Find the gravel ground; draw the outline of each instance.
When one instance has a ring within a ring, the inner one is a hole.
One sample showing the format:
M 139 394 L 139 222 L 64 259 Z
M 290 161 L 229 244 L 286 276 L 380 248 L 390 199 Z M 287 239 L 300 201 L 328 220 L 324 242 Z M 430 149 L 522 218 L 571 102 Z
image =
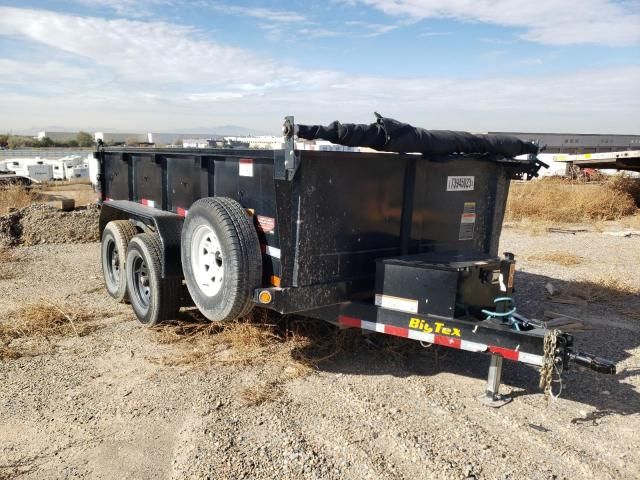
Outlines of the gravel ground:
M 415 479 L 420 478 L 555 479 L 559 478 L 632 479 L 640 472 L 640 328 L 638 296 L 628 295 L 612 303 L 581 306 L 552 304 L 545 300 L 544 285 L 549 282 L 561 289 L 581 281 L 614 277 L 640 288 L 640 238 L 613 238 L 597 233 L 533 236 L 517 229 L 506 229 L 500 250 L 514 252 L 519 259 L 517 302 L 524 314 L 538 315 L 549 308 L 584 318 L 594 329 L 576 334 L 576 340 L 584 349 L 616 360 L 620 374 L 610 378 L 575 369 L 566 375 L 563 396 L 547 405 L 537 386 L 538 372 L 530 367 L 505 361 L 503 392 L 512 394 L 514 401 L 497 411 L 481 405 L 476 398 L 484 389 L 489 357 L 456 350 L 442 350 L 436 360 L 433 350 L 414 351 L 409 355 L 369 346 L 341 352 L 306 376 L 283 382 L 279 399 L 248 407 L 240 398 L 243 389 L 270 381 L 273 371 L 268 358 L 261 364 L 169 367 L 156 359 L 175 354 L 179 345 L 158 343 L 156 333 L 138 327 L 128 306 L 114 303 L 102 289 L 98 244 L 40 245 L 13 249 L 20 261 L 0 264 L 0 321 L 15 307 L 42 297 L 55 301 L 72 302 L 107 315 L 95 322 L 100 328 L 84 337 L 50 338 L 45 352 L 0 363 L 0 478 L 225 478 Z M 585 260 L 570 268 L 526 258 L 552 250 L 578 254 Z
M 95 204 L 85 208 L 67 212 L 61 211 L 53 207 L 41 204 L 35 204 L 13 211 L 5 215 L 0 216 L 0 248 L 19 244 L 29 246 L 41 244 L 74 243 L 85 243 L 99 240 L 97 233 L 98 229 L 99 209 Z

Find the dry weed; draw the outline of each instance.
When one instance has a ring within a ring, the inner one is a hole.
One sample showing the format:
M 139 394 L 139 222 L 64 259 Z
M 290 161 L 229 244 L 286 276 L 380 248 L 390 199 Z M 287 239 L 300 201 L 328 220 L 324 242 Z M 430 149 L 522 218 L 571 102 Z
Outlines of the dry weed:
M 193 321 L 163 326 L 156 329 L 156 340 L 161 343 L 179 345 L 184 348 L 176 349 L 164 357 L 152 360 L 167 366 L 204 366 L 213 363 L 239 364 L 247 366 L 259 366 L 270 370 L 274 383 L 279 383 L 309 374 L 319 363 L 329 360 L 342 351 L 346 345 L 351 345 L 356 337 L 351 330 L 339 330 L 324 322 L 312 319 L 289 316 L 280 316 L 257 308 L 249 317 L 237 322 L 225 323 L 216 323 L 195 319 Z
M 0 248 L 0 280 L 9 280 L 15 278 L 15 273 L 8 264 L 14 262 L 18 261 L 18 257 L 11 250 L 7 248 Z
M 7 270 L 3 268 L 4 269 L 0 269 L 0 281 L 5 280 L 11 280 L 15 278 L 16 276 L 14 272 L 12 271 Z
M 33 196 L 30 190 L 22 186 L 11 185 L 13 186 L 6 186 L 0 187 L 0 215 L 6 214 L 11 208 L 22 208 L 31 205 L 33 200 Z
M 247 320 L 227 323 L 212 323 L 195 317 L 192 321 L 161 326 L 156 329 L 156 339 L 159 343 L 168 344 L 184 343 L 187 349 L 176 355 L 163 359 L 162 363 L 169 365 L 185 365 L 209 361 L 250 364 L 261 358 L 282 340 L 275 333 L 275 325 L 268 323 L 264 317 L 260 318 L 253 317 L 251 321 Z
M 15 347 L 6 346 L 0 345 L 0 360 L 13 360 L 24 356 L 24 352 L 19 349 Z
M 617 186 L 612 186 L 608 183 L 587 183 L 555 178 L 545 178 L 525 183 L 515 183 L 511 186 L 506 213 L 506 219 L 518 221 L 528 219 L 556 222 L 569 223 L 597 220 L 616 220 L 626 216 L 635 214 L 637 209 L 633 196 L 627 191 Z
M 52 336 L 83 336 L 97 328 L 88 322 L 102 316 L 95 313 L 70 304 L 59 305 L 47 300 L 42 300 L 39 302 L 26 305 L 10 313 L 4 322 L 0 322 L 0 340 L 3 344 L 0 351 L 0 358 L 4 359 L 17 358 L 23 355 L 22 351 L 9 344 L 13 341 L 19 339 L 34 338 L 47 340 Z
M 612 175 L 606 179 L 605 184 L 608 188 L 628 194 L 633 198 L 639 208 L 640 206 L 640 178 L 630 176 L 623 173 L 624 174 Z
M 640 295 L 640 290 L 614 277 L 605 277 L 594 281 L 584 281 L 568 283 L 565 287 L 561 288 L 561 293 L 574 298 L 579 298 L 591 303 L 614 303 L 619 300 L 634 296 Z
M 573 254 L 569 252 L 559 251 L 548 252 L 548 253 L 532 255 L 527 257 L 527 260 L 541 262 L 550 262 L 558 264 L 564 266 L 575 266 L 584 263 L 585 259 L 583 257 Z
M 1 265 L 5 263 L 16 262 L 20 259 L 15 255 L 14 251 L 8 248 L 0 247 L 0 265 Z
M 276 383 L 272 382 L 244 389 L 241 393 L 241 401 L 248 406 L 256 406 L 266 402 L 273 401 L 279 398 L 283 394 L 281 387 Z

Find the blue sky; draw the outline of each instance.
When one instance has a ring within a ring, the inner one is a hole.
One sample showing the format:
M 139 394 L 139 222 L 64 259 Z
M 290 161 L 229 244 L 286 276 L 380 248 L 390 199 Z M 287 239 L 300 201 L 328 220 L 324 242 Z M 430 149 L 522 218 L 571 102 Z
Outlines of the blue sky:
M 21 130 L 37 126 L 92 127 L 147 131 L 232 124 L 276 132 L 283 116 L 292 113 L 303 123 L 340 121 L 371 122 L 373 110 L 429 128 L 447 128 L 479 131 L 506 130 L 640 133 L 640 3 L 636 1 L 590 0 L 365 0 L 236 2 L 164 0 L 100 0 L 38 1 L 0 1 L 0 123 L 0 130 Z

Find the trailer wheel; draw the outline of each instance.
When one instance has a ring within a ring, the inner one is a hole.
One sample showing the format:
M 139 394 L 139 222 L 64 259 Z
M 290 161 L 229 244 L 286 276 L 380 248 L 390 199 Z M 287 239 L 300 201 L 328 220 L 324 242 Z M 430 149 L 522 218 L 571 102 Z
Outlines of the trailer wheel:
M 191 206 L 182 228 L 181 248 L 182 264 L 186 284 L 194 302 L 204 316 L 213 321 L 223 321 L 234 320 L 249 313 L 253 305 L 253 291 L 260 286 L 262 277 L 262 259 L 258 237 L 254 226 L 246 212 L 239 203 L 231 198 L 201 198 Z
M 129 243 L 126 260 L 126 279 L 130 302 L 136 316 L 140 322 L 146 326 L 154 326 L 163 321 L 176 318 L 180 305 L 181 279 L 173 278 L 163 279 L 161 275 L 162 267 L 162 250 L 159 238 L 155 234 L 143 233 L 135 236 Z
M 127 248 L 129 242 L 137 233 L 135 226 L 127 220 L 119 220 L 108 222 L 102 234 L 101 247 L 101 262 L 104 280 L 107 292 L 115 299 L 120 302 L 127 300 L 127 288 L 126 284 L 125 271 Z

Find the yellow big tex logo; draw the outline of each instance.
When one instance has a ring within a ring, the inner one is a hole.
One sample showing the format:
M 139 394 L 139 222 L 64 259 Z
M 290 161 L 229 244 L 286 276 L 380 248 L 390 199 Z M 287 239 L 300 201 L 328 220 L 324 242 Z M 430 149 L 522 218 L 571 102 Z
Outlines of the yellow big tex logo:
M 441 334 L 460 337 L 461 335 L 459 328 L 452 328 L 446 327 L 444 323 L 439 322 L 435 322 L 431 325 L 427 321 L 417 318 L 411 318 L 409 324 L 409 328 L 414 329 L 420 330 L 426 333 L 432 333 Z

